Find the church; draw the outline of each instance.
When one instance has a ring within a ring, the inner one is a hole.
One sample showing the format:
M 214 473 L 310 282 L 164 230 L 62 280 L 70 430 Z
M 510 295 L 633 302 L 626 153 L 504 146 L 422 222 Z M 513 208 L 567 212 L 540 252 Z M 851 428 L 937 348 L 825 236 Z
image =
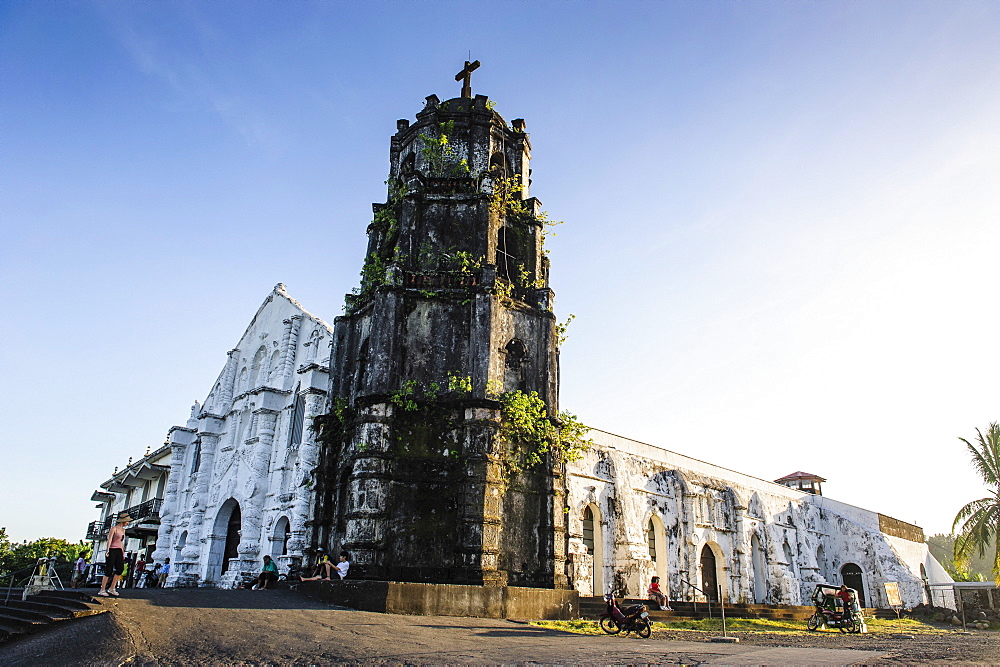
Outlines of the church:
M 154 560 L 173 562 L 167 585 L 234 587 L 256 575 L 266 553 L 283 568 L 312 559 L 318 549 L 351 552 L 351 579 L 560 590 L 591 597 L 612 589 L 622 595 L 643 595 L 651 576 L 660 576 L 672 599 L 806 604 L 815 582 L 845 583 L 858 590 L 867 606 L 887 606 L 883 583 L 897 582 L 906 607 L 929 601 L 930 585 L 951 581 L 928 551 L 921 528 L 822 496 L 818 476 L 798 472 L 775 484 L 649 444 L 588 428 L 559 410 L 559 332 L 545 241 L 548 220 L 531 192 L 531 144 L 524 119 L 504 120 L 484 95 L 472 95 L 468 79 L 478 60 L 455 76 L 464 83 L 461 96 L 444 101 L 431 94 L 413 122 L 399 119 L 390 145 L 387 201 L 374 204 L 360 286 L 346 296 L 345 312 L 331 326 L 296 302 L 280 284 L 270 293 L 222 364 L 218 378 L 185 426 L 169 429 L 169 473 L 163 492 Z

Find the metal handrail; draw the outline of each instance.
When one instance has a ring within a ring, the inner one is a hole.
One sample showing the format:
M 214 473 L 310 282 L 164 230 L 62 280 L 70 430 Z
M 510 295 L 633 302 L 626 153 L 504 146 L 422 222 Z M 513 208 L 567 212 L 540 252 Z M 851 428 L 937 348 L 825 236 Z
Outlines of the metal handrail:
M 709 618 L 712 618 L 711 609 L 711 601 L 709 596 L 701 589 L 683 578 L 679 579 L 683 585 L 684 584 L 691 588 L 692 588 L 701 593 L 705 596 L 708 613 Z M 695 610 L 697 609 L 697 600 L 694 600 Z
M 29 567 L 23 568 L 12 572 L 7 589 L 7 593 L 5 599 L 5 605 L 9 601 L 9 597 L 13 587 L 13 582 L 15 577 L 20 573 L 31 571 L 31 575 L 29 577 L 34 575 L 34 571 L 38 566 L 37 560 L 36 563 Z

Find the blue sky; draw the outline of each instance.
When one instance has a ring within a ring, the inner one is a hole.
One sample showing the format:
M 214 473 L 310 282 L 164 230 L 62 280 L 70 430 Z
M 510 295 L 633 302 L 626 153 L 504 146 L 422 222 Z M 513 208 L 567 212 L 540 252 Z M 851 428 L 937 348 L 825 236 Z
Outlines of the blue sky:
M 944 532 L 960 505 L 984 494 L 957 439 L 1000 419 L 996 254 L 1000 242 L 999 7 L 996 2 L 47 2 L 0 3 L 0 274 L 6 299 L 2 327 L 0 521 L 17 540 L 49 535 L 79 540 L 95 514 L 88 497 L 115 467 L 161 443 L 170 425 L 183 423 L 194 399 L 202 400 L 257 307 L 278 281 L 312 312 L 332 322 L 359 273 L 372 202 L 384 201 L 389 139 L 397 118 L 413 118 L 427 95 L 456 96 L 454 76 L 470 53 L 484 64 L 473 76 L 474 92 L 489 95 L 506 119 L 525 117 L 533 144 L 534 194 L 562 225 L 551 247 L 559 317 L 576 314 L 562 357 L 562 405 L 591 425 L 770 480 L 799 469 L 824 475 L 832 497 Z

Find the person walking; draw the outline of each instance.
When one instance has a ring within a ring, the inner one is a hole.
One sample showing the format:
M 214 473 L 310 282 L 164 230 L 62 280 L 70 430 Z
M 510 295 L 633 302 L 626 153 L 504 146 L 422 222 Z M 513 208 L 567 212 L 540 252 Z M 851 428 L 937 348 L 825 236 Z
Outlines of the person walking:
M 111 528 L 108 535 L 108 544 L 105 561 L 105 570 L 98 595 L 102 597 L 119 597 L 117 587 L 125 568 L 125 554 L 124 549 L 125 527 L 132 519 L 127 513 L 123 512 L 118 514 L 116 521 L 116 525 Z
M 79 588 L 81 580 L 85 578 L 84 576 L 87 566 L 86 559 L 82 553 L 75 562 L 74 565 L 71 580 L 71 588 Z

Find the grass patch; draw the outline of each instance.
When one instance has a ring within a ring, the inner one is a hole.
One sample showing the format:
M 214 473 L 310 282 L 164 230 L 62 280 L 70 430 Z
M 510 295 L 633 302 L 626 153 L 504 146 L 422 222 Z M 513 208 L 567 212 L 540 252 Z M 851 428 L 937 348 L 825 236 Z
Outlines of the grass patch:
M 773 619 L 727 618 L 726 625 L 727 632 L 757 632 L 811 635 L 827 633 L 841 634 L 838 629 L 823 629 L 813 632 L 808 630 L 804 621 Z M 899 621 L 866 618 L 869 634 L 889 634 L 901 632 L 912 634 L 947 634 L 949 629 L 935 626 L 912 618 L 904 618 Z M 654 632 L 660 630 L 702 632 L 722 632 L 722 623 L 720 618 L 694 620 L 679 620 L 668 622 L 654 622 L 653 627 Z M 605 635 L 596 621 L 582 620 L 571 621 L 535 621 L 530 624 L 540 627 L 586 635 Z
M 535 626 L 580 634 L 595 635 L 602 635 L 606 634 L 600 628 L 596 621 L 583 620 L 558 621 L 532 621 L 530 624 Z

